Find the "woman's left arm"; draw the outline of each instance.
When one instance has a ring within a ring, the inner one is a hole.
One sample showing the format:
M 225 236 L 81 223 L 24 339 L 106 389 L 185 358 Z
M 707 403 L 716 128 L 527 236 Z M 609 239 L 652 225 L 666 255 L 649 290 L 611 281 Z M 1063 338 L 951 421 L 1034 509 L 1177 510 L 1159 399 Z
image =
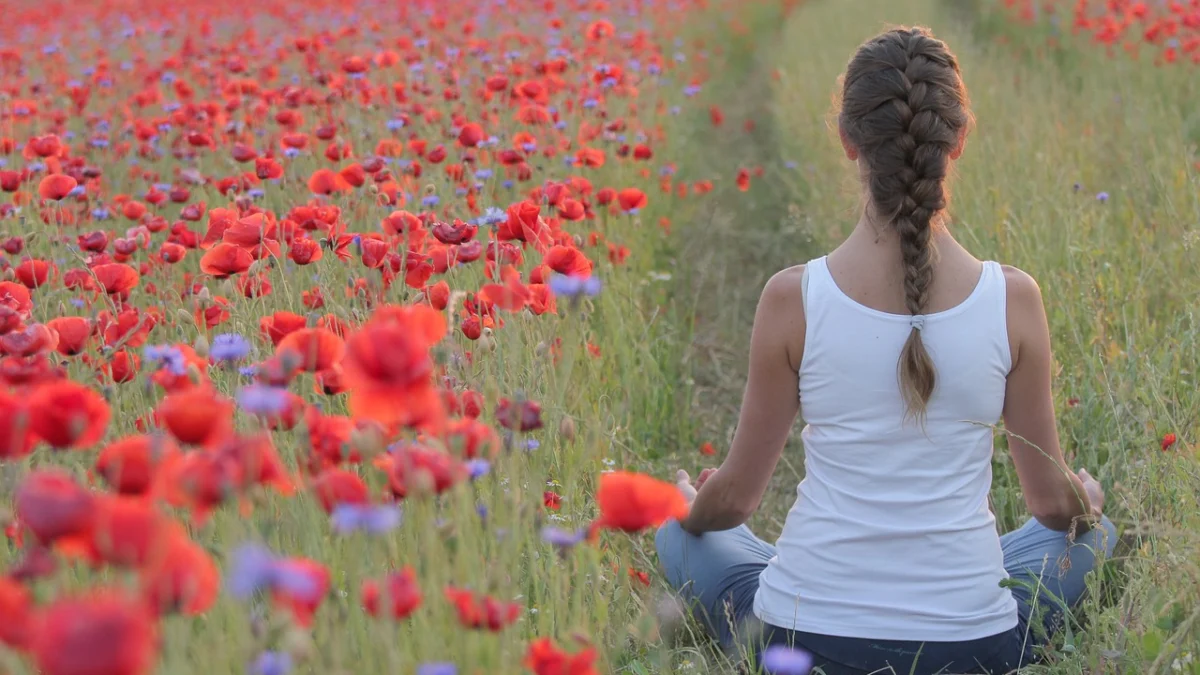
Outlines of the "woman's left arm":
M 777 273 L 766 284 L 757 308 L 751 340 L 748 379 L 735 436 L 728 454 L 718 471 L 705 481 L 697 493 L 689 515 L 681 524 L 683 529 L 692 534 L 731 529 L 744 523 L 760 504 L 799 411 L 798 370 L 804 345 L 805 325 L 802 284 L 803 266 L 796 266 Z

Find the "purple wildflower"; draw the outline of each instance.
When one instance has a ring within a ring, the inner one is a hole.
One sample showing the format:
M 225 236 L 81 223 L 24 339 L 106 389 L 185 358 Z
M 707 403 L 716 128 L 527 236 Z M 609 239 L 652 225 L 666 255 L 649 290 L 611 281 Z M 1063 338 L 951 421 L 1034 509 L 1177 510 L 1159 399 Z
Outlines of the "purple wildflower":
M 336 532 L 343 534 L 361 530 L 369 534 L 382 534 L 392 530 L 399 526 L 402 514 L 401 509 L 394 505 L 365 505 L 344 503 L 336 505 L 331 516 L 333 527 Z
M 187 364 L 182 353 L 177 347 L 169 345 L 147 345 L 144 350 L 144 356 L 147 361 L 158 364 L 158 368 L 164 368 L 174 375 L 185 375 L 187 371 Z
M 761 657 L 762 664 L 767 673 L 771 675 L 807 675 L 811 672 L 813 665 L 813 660 L 810 654 L 802 650 L 782 645 L 774 645 L 763 651 Z
M 1109 199 L 1109 193 L 1102 191 L 1096 195 L 1096 199 L 1102 203 L 1106 203 Z
M 568 550 L 583 541 L 586 536 L 586 529 L 581 529 L 573 532 L 552 526 L 546 526 L 542 528 L 541 535 L 543 540 L 557 547 L 562 550 Z
M 554 274 L 549 281 L 549 286 L 554 295 L 576 299 L 583 295 L 592 296 L 598 295 L 601 289 L 601 281 L 596 277 L 581 278 L 572 276 Z
M 419 665 L 416 671 L 416 675 L 457 675 L 457 670 L 455 664 L 448 662 L 432 662 Z
M 286 675 L 292 670 L 292 660 L 289 654 L 285 652 L 263 651 L 255 660 L 251 668 L 252 675 Z
M 248 340 L 239 334 L 229 333 L 214 336 L 210 349 L 210 356 L 219 361 L 235 361 L 245 358 L 250 352 L 251 346 Z
M 476 480 L 488 474 L 491 466 L 487 459 L 476 458 L 466 462 L 469 473 L 469 476 L 472 481 Z
M 282 560 L 264 546 L 256 544 L 246 544 L 235 551 L 233 563 L 228 579 L 230 591 L 235 597 L 242 599 L 248 598 L 258 592 L 278 588 L 296 596 L 314 596 L 318 590 L 313 580 L 301 572 L 296 572 L 281 564 Z
M 289 401 L 286 390 L 269 386 L 256 384 L 241 388 L 236 395 L 237 405 L 247 412 L 256 415 L 276 415 L 283 411 L 288 405 Z

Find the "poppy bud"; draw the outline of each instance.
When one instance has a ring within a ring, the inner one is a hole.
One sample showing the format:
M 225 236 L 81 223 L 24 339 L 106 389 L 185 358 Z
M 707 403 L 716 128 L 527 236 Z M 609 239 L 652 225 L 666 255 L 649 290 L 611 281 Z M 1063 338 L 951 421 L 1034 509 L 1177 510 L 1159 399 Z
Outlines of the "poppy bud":
M 197 299 L 198 298 L 206 304 L 210 301 L 212 296 L 211 292 L 207 286 L 203 286 L 196 294 Z
M 538 343 L 535 347 L 535 356 L 539 357 L 544 357 L 548 353 L 549 347 L 544 341 Z
M 576 435 L 576 427 L 572 418 L 568 417 L 564 417 L 560 422 L 559 429 L 559 435 L 569 442 L 574 440 Z
M 177 310 L 177 315 L 182 321 L 187 322 L 194 322 L 195 319 L 192 313 L 186 309 L 182 308 Z
M 485 327 L 477 341 L 481 349 L 488 351 L 494 352 L 498 345 L 493 335 L 493 331 L 489 328 Z
M 366 427 L 362 428 L 355 428 L 349 435 L 349 446 L 366 460 L 376 456 L 384 451 L 386 447 L 386 440 L 379 429 L 375 427 Z
M 199 335 L 193 344 L 193 348 L 197 355 L 203 358 L 207 358 L 210 350 L 210 345 L 206 335 Z
M 282 647 L 297 662 L 306 660 L 312 656 L 315 646 L 311 637 L 308 632 L 294 625 L 284 634 Z
M 585 247 L 585 242 L 584 238 L 580 235 L 575 235 L 574 240 L 576 248 L 581 249 Z

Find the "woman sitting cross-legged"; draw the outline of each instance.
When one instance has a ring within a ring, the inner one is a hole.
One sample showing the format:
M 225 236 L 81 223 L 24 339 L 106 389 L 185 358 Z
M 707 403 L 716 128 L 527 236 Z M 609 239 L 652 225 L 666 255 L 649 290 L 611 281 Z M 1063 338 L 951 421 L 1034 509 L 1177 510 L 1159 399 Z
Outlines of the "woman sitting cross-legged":
M 838 127 L 846 155 L 860 170 L 865 207 L 851 235 L 829 255 L 776 274 L 763 290 L 751 339 L 749 377 L 735 438 L 724 464 L 699 476 L 698 487 L 681 471 L 679 488 L 695 500 L 688 518 L 661 527 L 656 548 L 668 580 L 700 612 L 708 629 L 724 646 L 756 652 L 766 645 L 790 644 L 809 653 L 825 673 L 1009 673 L 1034 660 L 1034 648 L 1064 620 L 1063 612 L 1085 592 L 1085 577 L 1116 543 L 1114 525 L 1101 515 L 1104 491 L 1086 471 L 1069 469 L 1060 450 L 1051 391 L 1051 348 L 1046 314 L 1037 282 L 1019 269 L 976 259 L 953 238 L 945 220 L 947 173 L 963 150 L 971 118 L 958 64 L 946 45 L 922 29 L 896 29 L 864 43 L 851 60 L 843 79 Z M 775 546 L 759 539 L 743 524 L 760 503 L 802 405 L 805 475 Z M 1002 419 L 1009 434 L 1009 448 L 1032 520 L 1000 537 L 989 503 L 994 425 Z

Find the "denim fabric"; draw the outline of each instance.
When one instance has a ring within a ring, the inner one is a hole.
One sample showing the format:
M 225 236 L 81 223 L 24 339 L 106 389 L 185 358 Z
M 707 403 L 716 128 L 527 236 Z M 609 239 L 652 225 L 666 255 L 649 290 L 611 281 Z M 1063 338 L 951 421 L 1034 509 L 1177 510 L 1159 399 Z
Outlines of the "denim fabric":
M 958 642 L 920 642 L 838 637 L 786 630 L 760 622 L 752 611 L 760 573 L 775 554 L 774 547 L 758 538 L 745 526 L 695 537 L 683 531 L 675 521 L 665 525 L 656 534 L 656 549 L 668 581 L 690 605 L 710 634 L 728 650 L 741 649 L 756 653 L 769 644 L 791 644 L 813 654 L 815 663 L 825 675 L 862 675 L 893 672 L 905 675 L 960 673 L 1007 673 L 1034 661 L 1034 649 L 1062 624 L 1065 608 L 1077 604 L 1086 590 L 1085 576 L 1095 568 L 1099 556 L 1110 557 L 1117 538 L 1114 525 L 1106 517 L 1100 526 L 1069 543 L 1066 533 L 1050 530 L 1031 519 L 1020 528 L 1001 537 L 1005 568 L 1014 583 L 1010 589 L 1018 604 L 1018 624 L 1013 630 L 977 640 Z

